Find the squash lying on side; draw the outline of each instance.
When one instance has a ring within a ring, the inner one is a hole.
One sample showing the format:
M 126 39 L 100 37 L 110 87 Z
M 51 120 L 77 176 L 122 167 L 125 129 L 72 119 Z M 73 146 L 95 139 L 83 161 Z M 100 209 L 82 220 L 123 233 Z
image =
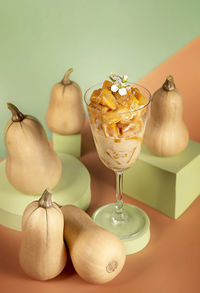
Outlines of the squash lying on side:
M 22 234 L 19 258 L 21 267 L 28 276 L 38 280 L 47 280 L 55 277 L 60 274 L 66 264 L 67 256 L 63 236 L 64 222 L 63 215 L 60 209 L 51 199 L 51 193 L 49 190 L 45 190 L 40 199 L 29 204 L 24 211 L 22 222 Z
M 110 281 L 118 275 L 124 266 L 126 256 L 125 253 L 125 249 L 120 239 L 114 234 L 106 230 L 95 224 L 93 220 L 84 211 L 77 207 L 72 205 L 66 205 L 61 208 L 64 218 L 64 238 L 67 243 L 74 268 L 79 275 L 85 280 L 91 283 L 96 283 L 100 284 Z

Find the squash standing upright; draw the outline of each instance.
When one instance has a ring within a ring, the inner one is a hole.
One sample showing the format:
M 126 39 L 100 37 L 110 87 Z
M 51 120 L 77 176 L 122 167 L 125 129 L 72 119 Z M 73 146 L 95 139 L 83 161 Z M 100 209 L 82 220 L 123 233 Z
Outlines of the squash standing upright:
M 45 190 L 40 199 L 29 204 L 25 209 L 22 220 L 22 237 L 19 258 L 21 267 L 27 275 L 35 279 L 42 280 L 47 280 L 55 277 L 61 273 L 66 263 L 67 257 L 66 250 L 63 238 L 64 221 L 62 213 L 58 206 L 51 201 L 51 193 L 49 190 Z
M 81 90 L 79 86 L 76 82 L 70 80 L 69 77 L 73 70 L 71 67 L 65 74 L 65 75 L 61 82 L 56 83 L 53 87 L 51 91 L 50 102 L 47 110 L 46 117 L 46 121 L 47 125 L 52 132 L 57 134 L 64 135 L 69 135 L 73 134 L 80 133 L 84 123 L 85 119 L 85 114 L 83 106 L 82 98 L 82 94 Z
M 12 119 L 7 124 L 5 132 L 5 142 L 8 152 L 8 156 L 6 162 L 6 174 L 9 181 L 16 189 L 26 194 L 41 194 L 46 187 L 53 188 L 58 182 L 61 176 L 62 168 L 61 162 L 55 151 L 51 148 L 44 129 L 39 120 L 32 116 L 22 114 L 17 107 L 12 104 L 8 103 L 8 107 L 12 113 Z
M 182 99 L 181 95 L 175 86 L 174 81 L 172 76 L 168 76 L 168 77 L 162 87 L 155 92 L 152 98 L 151 112 L 151 116 L 147 123 L 145 132 L 144 137 L 144 143 L 151 152 L 158 156 L 171 156 L 176 155 L 185 149 L 188 143 L 189 137 L 188 131 L 186 126 L 183 121 L 182 116 L 182 112 L 183 108 L 182 103 Z

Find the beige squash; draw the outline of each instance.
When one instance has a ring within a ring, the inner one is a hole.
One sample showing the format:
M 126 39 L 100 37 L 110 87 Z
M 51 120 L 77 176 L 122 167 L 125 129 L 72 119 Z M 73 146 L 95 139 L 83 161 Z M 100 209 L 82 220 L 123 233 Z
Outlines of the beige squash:
M 61 82 L 56 83 L 51 90 L 50 101 L 47 111 L 46 116 L 46 121 L 47 125 L 51 131 L 57 134 L 64 135 L 69 135 L 73 134 L 80 133 L 84 124 L 85 118 L 85 114 L 83 106 L 82 95 L 81 89 L 77 83 L 69 79 L 69 76 L 73 70 L 71 67 L 66 73 L 64 77 Z
M 49 190 L 45 190 L 40 199 L 29 204 L 25 209 L 22 220 L 22 228 L 21 243 L 19 257 L 21 267 L 26 274 L 32 278 L 39 280 L 47 280 L 55 277 L 61 273 L 66 263 L 67 255 L 63 237 L 64 222 L 63 215 L 60 209 L 51 199 L 51 193 Z
M 182 115 L 183 110 L 182 99 L 180 92 L 176 89 L 173 78 L 171 75 L 166 80 L 162 87 L 156 91 L 153 95 L 152 99 L 151 112 L 151 116 L 147 123 L 145 132 L 144 137 L 144 143 L 149 150 L 153 153 L 158 156 L 172 156 L 176 155 L 184 150 L 188 144 L 189 136 L 187 128 L 183 120 Z
M 93 220 L 81 209 L 72 205 L 66 205 L 61 208 L 64 216 L 64 238 L 67 243 L 74 268 L 81 278 L 91 283 L 95 283 L 99 284 L 108 282 L 115 278 L 119 274 L 123 267 L 125 262 L 125 249 L 120 239 L 114 234 L 106 230 L 95 224 Z
M 26 194 L 41 194 L 46 187 L 53 188 L 58 182 L 61 176 L 62 168 L 61 162 L 55 151 L 51 148 L 44 129 L 39 120 L 32 116 L 23 114 L 12 104 L 8 103 L 8 107 L 12 113 L 12 118 L 8 123 L 5 130 L 5 143 L 7 148 L 8 154 L 6 161 L 6 172 L 9 182 L 19 191 Z

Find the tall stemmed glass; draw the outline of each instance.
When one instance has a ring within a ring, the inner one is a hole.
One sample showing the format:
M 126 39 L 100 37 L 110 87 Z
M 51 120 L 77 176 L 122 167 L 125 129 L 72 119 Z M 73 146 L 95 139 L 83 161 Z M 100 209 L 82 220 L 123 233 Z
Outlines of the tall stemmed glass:
M 94 140 L 99 157 L 105 166 L 114 171 L 116 175 L 116 202 L 100 207 L 93 215 L 94 221 L 101 226 L 115 233 L 122 239 L 128 239 L 138 236 L 144 230 L 148 220 L 146 219 L 142 210 L 134 206 L 123 202 L 123 172 L 132 166 L 138 157 L 140 152 L 146 123 L 148 117 L 151 99 L 151 95 L 149 91 L 141 85 L 128 82 L 126 84 L 138 98 L 137 107 L 129 107 L 130 99 L 125 96 L 117 94 L 121 105 L 119 108 L 112 110 L 112 101 L 109 97 L 109 92 L 107 92 L 107 102 L 110 103 L 108 108 L 104 100 L 101 105 L 95 102 L 96 97 L 94 97 L 102 92 L 103 83 L 97 84 L 89 88 L 86 92 L 84 98 L 87 106 L 90 124 Z M 106 99 L 106 95 L 102 98 Z

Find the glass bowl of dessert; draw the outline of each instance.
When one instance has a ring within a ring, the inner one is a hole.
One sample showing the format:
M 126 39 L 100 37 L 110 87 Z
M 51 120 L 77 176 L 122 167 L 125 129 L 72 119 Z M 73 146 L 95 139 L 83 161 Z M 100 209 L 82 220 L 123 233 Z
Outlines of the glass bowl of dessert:
M 97 152 L 100 159 L 104 165 L 115 172 L 116 176 L 116 202 L 101 207 L 92 215 L 95 222 L 104 228 L 109 230 L 119 236 L 122 240 L 136 237 L 144 231 L 149 223 L 148 218 L 144 212 L 135 206 L 123 202 L 123 172 L 132 166 L 139 156 L 147 119 L 148 119 L 151 99 L 151 94 L 146 88 L 136 83 L 128 82 L 128 77 L 112 74 L 108 79 L 103 82 L 90 87 L 86 92 L 84 97 L 87 107 L 90 124 Z

